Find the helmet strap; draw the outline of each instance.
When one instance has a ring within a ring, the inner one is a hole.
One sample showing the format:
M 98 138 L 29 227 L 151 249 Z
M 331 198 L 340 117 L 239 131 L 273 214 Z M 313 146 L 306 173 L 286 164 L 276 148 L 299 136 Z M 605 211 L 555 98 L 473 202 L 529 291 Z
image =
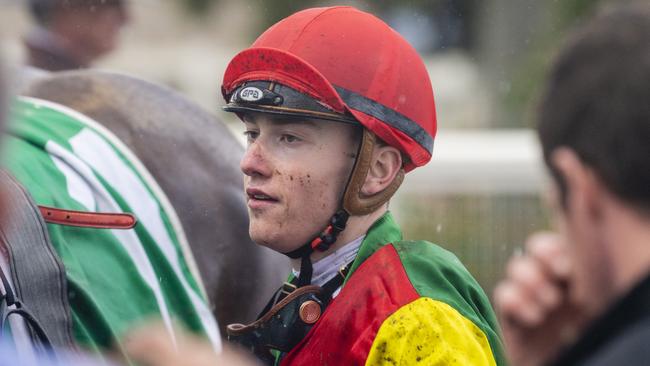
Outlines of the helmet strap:
M 333 215 L 327 227 L 317 236 L 309 242 L 295 250 L 284 254 L 294 259 L 301 258 L 301 267 L 298 282 L 298 287 L 311 284 L 313 269 L 310 255 L 317 250 L 323 252 L 336 242 L 338 236 L 345 228 L 350 215 L 366 215 L 373 212 L 387 202 L 403 181 L 404 175 L 404 169 L 400 170 L 391 184 L 381 192 L 372 196 L 366 197 L 361 197 L 361 188 L 364 183 L 372 161 L 372 156 L 377 140 L 373 133 L 364 128 L 361 142 L 358 149 L 356 159 L 346 185 L 341 204 L 342 208 Z
M 311 284 L 313 269 L 311 258 L 311 254 L 317 250 L 323 252 L 329 249 L 330 246 L 336 242 L 339 233 L 345 229 L 349 215 L 345 210 L 340 210 L 330 218 L 330 224 L 317 236 L 310 242 L 305 244 L 296 250 L 284 254 L 294 259 L 301 258 L 301 268 L 297 286 L 299 287 Z
M 367 166 L 362 171 L 367 173 L 373 147 L 368 144 L 375 145 L 370 139 L 373 135 L 363 128 L 363 135 L 362 140 L 358 147 L 355 162 L 347 181 L 341 205 L 343 208 L 338 211 L 332 216 L 328 225 L 319 235 L 295 250 L 284 254 L 294 259 L 301 258 L 301 268 L 298 283 L 298 287 L 307 285 L 311 283 L 313 268 L 311 260 L 311 254 L 317 250 L 323 252 L 329 249 L 332 244 L 336 242 L 339 233 L 345 229 L 350 213 L 345 207 L 345 198 L 350 188 L 351 182 L 355 180 L 355 175 L 359 174 L 359 165 Z
M 351 215 L 366 215 L 372 213 L 388 201 L 397 190 L 403 181 L 405 172 L 403 168 L 401 168 L 389 186 L 380 192 L 371 196 L 361 196 L 361 189 L 367 177 L 372 161 L 372 155 L 378 140 L 374 134 L 368 130 L 364 129 L 357 159 L 344 193 L 343 200 L 343 208 Z

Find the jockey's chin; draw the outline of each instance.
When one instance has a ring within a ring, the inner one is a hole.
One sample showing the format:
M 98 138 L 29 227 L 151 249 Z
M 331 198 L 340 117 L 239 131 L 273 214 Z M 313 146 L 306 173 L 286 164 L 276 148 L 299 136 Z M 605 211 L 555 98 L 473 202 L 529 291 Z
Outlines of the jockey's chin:
M 291 203 L 287 203 L 283 201 L 268 203 L 257 203 L 249 201 L 249 234 L 252 240 L 256 243 L 281 253 L 288 253 L 300 247 L 320 232 L 328 223 L 329 219 L 336 209 L 333 205 L 329 210 L 305 212 L 303 215 L 298 209 L 294 210 Z M 288 201 L 292 202 L 289 196 Z

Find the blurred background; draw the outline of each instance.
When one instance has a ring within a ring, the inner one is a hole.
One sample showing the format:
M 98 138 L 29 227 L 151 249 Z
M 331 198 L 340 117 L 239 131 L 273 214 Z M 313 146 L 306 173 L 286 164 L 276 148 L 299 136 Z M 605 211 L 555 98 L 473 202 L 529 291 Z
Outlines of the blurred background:
M 550 226 L 543 196 L 546 179 L 534 132 L 534 104 L 550 61 L 563 40 L 566 33 L 610 0 L 379 0 L 372 1 L 258 0 L 126 0 L 127 21 L 122 29 L 116 49 L 96 62 L 94 66 L 131 75 L 170 86 L 214 113 L 231 127 L 231 131 L 241 139 L 242 125 L 221 109 L 220 81 L 227 63 L 236 53 L 246 47 L 269 25 L 298 10 L 308 7 L 347 4 L 374 13 L 400 32 L 422 55 L 429 71 L 436 97 L 439 128 L 432 163 L 409 174 L 400 192 L 391 205 L 408 239 L 426 239 L 455 252 L 490 295 L 497 279 L 502 276 L 505 260 L 521 246 L 527 234 Z M 19 64 L 27 58 L 23 41 L 35 24 L 26 7 L 26 0 L 0 0 L 0 32 L 7 57 L 12 64 Z

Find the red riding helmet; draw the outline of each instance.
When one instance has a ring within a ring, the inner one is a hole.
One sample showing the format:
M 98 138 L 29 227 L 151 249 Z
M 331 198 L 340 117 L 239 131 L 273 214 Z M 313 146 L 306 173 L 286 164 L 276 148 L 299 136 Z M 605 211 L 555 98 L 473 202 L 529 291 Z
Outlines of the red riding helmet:
M 257 112 L 330 120 L 344 123 L 361 124 L 365 129 L 358 149 L 358 153 L 341 201 L 340 208 L 323 231 L 298 249 L 285 254 L 293 258 L 302 258 L 298 286 L 304 286 L 311 282 L 312 268 L 310 256 L 314 250 L 325 251 L 337 240 L 338 234 L 344 230 L 349 216 L 370 214 L 387 202 L 400 185 L 406 171 L 425 164 L 430 160 L 436 128 L 435 108 L 432 87 L 425 67 L 417 52 L 398 34 L 378 18 L 351 7 L 310 8 L 294 14 L 274 25 L 259 37 L 251 47 L 235 56 L 226 69 L 221 91 L 228 104 L 223 109 L 236 113 Z M 375 136 L 402 152 L 405 163 L 388 187 L 371 197 L 360 195 L 361 187 L 367 174 L 376 140 Z
M 304 10 L 288 17 L 271 27 L 256 40 L 252 46 L 235 56 L 227 67 L 222 87 L 222 94 L 231 107 L 234 96 L 241 97 L 242 87 L 246 83 L 263 81 L 281 84 L 315 99 L 321 108 L 334 114 L 351 116 L 388 144 L 400 150 L 407 159 L 403 167 L 407 172 L 430 161 L 436 132 L 436 118 L 433 91 L 427 71 L 419 55 L 401 36 L 377 17 L 350 7 L 338 6 Z M 313 108 L 303 109 L 290 108 L 273 103 L 263 103 L 252 108 L 264 112 L 308 115 L 323 119 L 323 111 L 313 113 Z M 240 109 L 251 110 L 251 106 L 240 107 Z M 229 110 L 238 111 L 235 106 Z

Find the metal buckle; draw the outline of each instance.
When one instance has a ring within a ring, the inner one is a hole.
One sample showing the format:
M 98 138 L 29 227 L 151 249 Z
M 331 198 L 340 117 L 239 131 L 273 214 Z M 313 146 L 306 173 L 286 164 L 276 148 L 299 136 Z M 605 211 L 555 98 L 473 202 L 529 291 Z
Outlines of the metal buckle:
M 344 265 L 346 266 L 341 266 L 338 272 L 340 276 L 344 279 L 346 278 L 347 274 L 349 271 L 349 265 Z
M 290 294 L 297 289 L 297 286 L 294 285 L 288 282 L 284 282 L 283 287 L 282 285 L 281 293 L 285 293 L 283 294 L 288 295 Z

